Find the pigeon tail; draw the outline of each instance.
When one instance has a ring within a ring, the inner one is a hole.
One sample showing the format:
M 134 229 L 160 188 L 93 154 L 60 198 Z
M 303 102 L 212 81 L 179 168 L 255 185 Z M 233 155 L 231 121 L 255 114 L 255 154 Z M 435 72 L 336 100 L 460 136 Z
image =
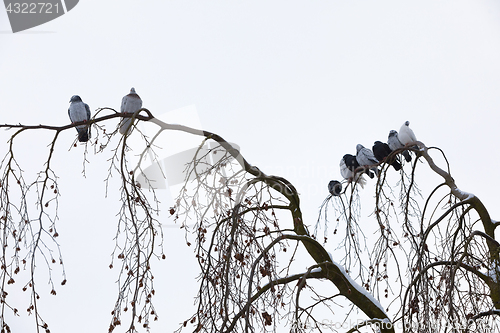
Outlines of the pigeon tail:
M 371 169 L 365 168 L 365 173 L 372 179 L 373 179 L 375 175 L 374 174 L 374 173 L 369 170 Z M 378 170 L 379 169 L 375 169 L 377 172 L 376 171 L 378 177 Z
M 411 162 L 412 158 L 410 154 L 409 155 L 409 151 L 406 150 L 402 152 L 402 154 L 407 162 Z
M 393 166 L 396 171 L 397 171 L 401 170 L 402 166 L 397 157 L 398 156 L 391 156 L 390 159 L 388 155 L 385 160 L 385 162 Z
M 87 142 L 89 140 L 89 136 L 88 133 L 87 128 L 80 128 L 82 129 L 77 128 L 78 134 L 78 138 L 79 142 Z
M 354 180 L 353 181 L 359 185 L 363 190 L 364 188 L 364 187 L 367 183 L 366 179 L 364 178 L 362 173 L 359 173 L 354 176 Z
M 129 128 L 131 122 L 131 118 L 124 118 L 121 123 L 120 125 L 119 132 L 123 135 L 125 135 L 127 133 L 127 129 Z
M 398 161 L 395 161 L 390 164 L 394 167 L 394 169 L 397 171 L 401 170 L 402 166 L 401 165 Z

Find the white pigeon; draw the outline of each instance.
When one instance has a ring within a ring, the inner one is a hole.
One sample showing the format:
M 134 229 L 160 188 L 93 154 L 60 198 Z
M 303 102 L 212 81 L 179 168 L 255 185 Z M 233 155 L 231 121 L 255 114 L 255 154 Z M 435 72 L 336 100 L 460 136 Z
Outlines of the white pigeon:
M 401 127 L 398 136 L 399 141 L 404 145 L 408 145 L 409 143 L 417 141 L 417 139 L 412 129 L 409 128 L 409 121 L 406 121 Z
M 375 157 L 372 151 L 369 149 L 360 144 L 359 143 L 356 147 L 357 152 L 356 157 L 357 162 L 361 166 L 371 166 L 379 163 L 379 162 Z M 376 166 L 373 168 L 369 168 L 372 170 L 378 175 L 379 171 Z M 365 172 L 371 177 L 369 178 L 373 178 L 373 174 L 369 173 L 369 169 Z
M 79 95 L 73 95 L 70 100 L 70 105 L 68 111 L 69 118 L 72 123 L 90 120 L 91 114 L 89 106 L 85 103 L 82 100 Z M 90 131 L 87 124 L 75 126 L 78 133 L 78 138 L 79 142 L 87 142 L 90 136 Z
M 395 130 L 391 130 L 388 137 L 387 143 L 390 149 L 393 151 L 404 147 L 404 146 L 400 141 L 398 137 L 398 132 Z M 402 154 L 407 162 L 411 162 L 411 157 L 408 151 L 404 150 Z
M 121 111 L 123 113 L 134 113 L 138 110 L 142 108 L 142 100 L 137 94 L 134 88 L 131 88 L 130 93 L 122 98 Z M 123 118 L 120 124 L 120 130 L 119 128 L 120 133 L 124 135 L 129 127 L 133 127 L 131 126 L 132 118 Z

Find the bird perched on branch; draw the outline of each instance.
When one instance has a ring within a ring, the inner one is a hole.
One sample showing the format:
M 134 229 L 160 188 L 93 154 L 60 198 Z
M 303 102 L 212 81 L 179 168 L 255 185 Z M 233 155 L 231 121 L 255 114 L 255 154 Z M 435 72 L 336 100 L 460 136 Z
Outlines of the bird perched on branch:
M 391 130 L 389 134 L 387 143 L 390 149 L 393 151 L 404 147 L 404 146 L 400 141 L 398 137 L 398 132 L 395 130 Z M 411 162 L 411 156 L 408 151 L 409 150 L 405 150 L 401 152 L 407 162 Z
M 131 88 L 130 93 L 122 98 L 121 111 L 123 113 L 134 113 L 138 110 L 142 108 L 142 102 L 141 98 L 137 94 L 134 88 Z M 121 120 L 119 132 L 123 135 L 127 133 L 127 129 L 133 125 L 131 125 L 132 119 L 130 118 L 125 118 Z
M 392 151 L 389 146 L 389 145 L 380 141 L 376 141 L 373 146 L 372 149 L 374 155 L 377 160 L 382 161 L 386 159 L 391 153 Z M 393 166 L 396 171 L 399 171 L 402 166 L 396 159 L 394 155 L 391 159 L 386 161 L 389 164 Z
M 79 95 L 73 95 L 70 100 L 70 105 L 68 110 L 69 118 L 72 123 L 90 120 L 91 114 L 89 106 L 85 103 L 82 100 Z M 90 136 L 90 130 L 88 126 L 84 124 L 76 126 L 76 129 L 78 133 L 78 138 L 79 142 L 87 142 Z
M 367 181 L 363 178 L 362 173 L 355 174 L 355 171 L 359 166 L 355 156 L 348 154 L 343 156 L 340 162 L 340 170 L 342 177 L 346 179 L 350 182 L 354 182 L 358 184 L 363 188 Z
M 335 180 L 333 180 L 329 182 L 328 187 L 329 192 L 334 196 L 339 196 L 342 191 L 342 185 L 339 181 Z
M 401 127 L 398 136 L 399 141 L 405 146 L 412 142 L 418 141 L 412 129 L 409 128 L 410 121 L 406 121 Z
M 378 164 L 379 162 L 375 157 L 372 151 L 369 149 L 360 144 L 359 143 L 356 147 L 357 152 L 356 157 L 357 162 L 360 166 L 369 167 Z M 378 176 L 379 171 L 376 166 L 368 169 L 375 171 Z M 371 177 L 369 178 L 373 178 L 373 174 L 368 170 L 366 170 L 366 173 Z

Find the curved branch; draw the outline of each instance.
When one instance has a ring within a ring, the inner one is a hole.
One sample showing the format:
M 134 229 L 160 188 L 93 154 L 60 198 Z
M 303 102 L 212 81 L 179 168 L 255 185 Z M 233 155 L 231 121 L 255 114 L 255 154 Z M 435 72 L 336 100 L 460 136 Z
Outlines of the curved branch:
M 285 285 L 291 282 L 299 280 L 303 278 L 306 273 L 301 273 L 293 275 L 271 281 L 265 285 L 255 294 L 247 301 L 247 304 L 251 304 L 256 300 L 263 294 L 268 291 L 273 287 L 279 285 Z M 231 324 L 225 332 L 228 333 L 232 332 L 237 322 L 247 311 L 247 305 L 241 311 L 237 313 L 233 319 Z M 318 279 L 322 278 L 321 272 L 311 272 L 305 279 L 312 279 L 310 278 Z
M 482 317 L 493 315 L 500 315 L 500 310 L 497 310 L 493 309 L 485 312 L 482 312 L 470 318 L 473 320 L 476 320 Z
M 431 169 L 444 178 L 446 184 L 450 187 L 452 194 L 462 201 L 467 201 L 474 209 L 478 213 L 483 225 L 486 234 L 493 239 L 495 238 L 494 232 L 497 224 L 493 222 L 485 206 L 475 195 L 461 191 L 456 185 L 454 180 L 449 173 L 438 167 L 428 153 L 428 148 L 421 142 L 417 141 L 416 143 L 420 147 L 419 151 L 426 160 L 431 168 Z M 489 241 L 488 242 L 489 252 L 491 260 L 499 260 L 499 254 L 496 250 L 496 246 Z M 500 290 L 499 288 L 498 299 L 500 303 Z

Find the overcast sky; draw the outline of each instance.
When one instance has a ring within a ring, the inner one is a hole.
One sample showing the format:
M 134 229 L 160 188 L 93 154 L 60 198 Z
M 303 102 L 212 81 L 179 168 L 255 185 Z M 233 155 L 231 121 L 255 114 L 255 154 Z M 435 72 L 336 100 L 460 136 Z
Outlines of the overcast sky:
M 195 115 L 186 120 L 238 144 L 247 160 L 268 173 L 281 175 L 291 181 L 302 195 L 302 208 L 308 225 L 314 224 L 319 206 L 327 194 L 326 187 L 329 180 L 340 178 L 338 162 L 345 153 L 354 153 L 357 142 L 370 148 L 375 140 L 386 141 L 389 130 L 398 128 L 408 119 L 417 137 L 428 146 L 438 146 L 444 150 L 451 164 L 452 175 L 461 189 L 478 195 L 496 219 L 500 219 L 498 128 L 500 101 L 500 1 L 490 1 L 211 1 L 108 1 L 86 0 L 62 17 L 24 32 L 12 34 L 5 10 L 0 9 L 0 123 L 63 125 L 69 123 L 67 112 L 70 97 L 77 93 L 94 110 L 99 107 L 119 108 L 122 97 L 134 86 L 147 109 L 158 115 L 190 105 Z M 60 207 L 61 242 L 68 278 L 67 286 L 58 288 L 58 296 L 42 295 L 50 308 L 42 309 L 53 333 L 103 331 L 107 329 L 116 291 L 116 272 L 108 269 L 113 243 L 116 210 L 109 212 L 104 199 L 105 158 L 89 156 L 88 177 L 81 176 L 83 146 L 68 150 L 77 131 L 66 131 L 62 135 L 55 168 L 60 178 L 62 196 Z M 157 290 L 163 292 L 159 323 L 153 325 L 153 332 L 170 331 L 191 314 L 192 298 L 172 302 L 193 290 L 196 265 L 184 243 L 182 232 L 167 227 L 167 258 L 156 277 Z M 46 142 L 35 137 L 19 141 L 18 154 L 27 161 L 46 154 Z M 11 323 L 14 332 L 31 332 L 34 326 L 23 317 Z M 167 190 L 162 194 L 165 207 L 173 205 Z M 180 264 L 186 271 L 186 276 L 176 277 Z M 26 169 L 40 170 L 41 165 L 28 165 Z M 7 136 L 2 132 L 2 140 L 5 152 Z

